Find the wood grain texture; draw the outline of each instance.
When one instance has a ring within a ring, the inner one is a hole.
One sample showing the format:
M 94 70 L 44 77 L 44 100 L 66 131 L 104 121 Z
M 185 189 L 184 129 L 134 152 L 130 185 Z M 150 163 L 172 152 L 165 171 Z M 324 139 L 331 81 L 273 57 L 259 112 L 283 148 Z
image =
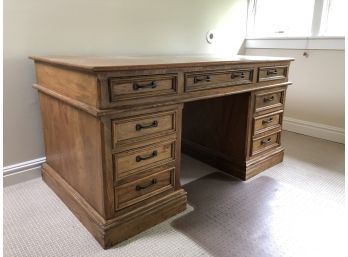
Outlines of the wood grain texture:
M 53 168 L 45 163 L 42 168 L 43 179 L 50 187 L 62 200 L 79 220 L 95 238 L 105 250 L 106 249 L 135 235 L 163 221 L 172 216 L 185 210 L 187 201 L 186 192 L 182 189 L 145 204 L 138 208 L 136 212 L 127 212 L 112 219 L 106 220 L 101 217 L 94 210 L 75 189 L 68 184 Z
M 257 139 L 254 139 L 252 145 L 252 153 L 250 154 L 254 155 L 259 153 L 270 149 L 276 147 L 280 145 L 280 134 L 278 133 L 272 133 L 274 134 L 270 134 Z
M 175 132 L 175 112 L 171 112 L 167 112 L 134 117 L 126 119 L 118 120 L 113 121 L 113 125 L 114 145 L 120 144 L 124 144 L 128 141 L 143 137 L 156 136 L 156 134 L 162 134 L 166 132 Z
M 166 141 L 158 144 L 154 144 L 144 147 L 135 149 L 117 154 L 114 155 L 115 173 L 116 180 L 121 179 L 127 176 L 134 175 L 134 173 L 139 172 L 142 170 L 161 164 L 165 162 L 173 161 L 175 158 L 175 141 Z
M 159 96 L 166 95 L 177 94 L 177 78 L 176 74 L 170 75 L 171 74 L 165 75 L 141 76 L 125 77 L 113 78 L 109 79 L 110 91 L 110 97 L 112 102 L 116 102 L 116 101 L 135 98 L 139 99 L 154 96 Z
M 99 97 L 97 79 L 96 75 L 91 73 L 81 72 L 70 70 L 66 68 L 49 65 L 38 62 L 35 64 L 37 83 L 41 86 L 66 96 L 81 102 L 95 107 L 99 107 Z
M 174 168 L 171 168 L 131 182 L 117 187 L 115 189 L 115 202 L 116 210 L 129 206 L 146 199 L 151 197 L 164 191 L 168 191 L 173 192 L 174 184 Z
M 222 71 L 210 71 L 187 73 L 185 75 L 185 91 L 191 91 L 211 88 L 245 84 L 249 84 L 253 82 L 253 69 L 238 69 Z
M 34 57 L 38 82 L 34 87 L 38 89 L 43 120 L 47 163 L 43 168 L 43 178 L 63 200 L 105 249 L 156 224 L 186 208 L 186 194 L 180 184 L 180 167 L 181 143 L 185 152 L 244 180 L 282 161 L 284 149 L 281 145 L 281 131 L 286 91 L 288 84 L 288 69 L 292 58 L 238 57 L 223 58 L 201 57 L 95 58 L 57 57 Z
M 258 81 L 262 82 L 263 81 L 277 80 L 286 78 L 287 76 L 288 67 L 286 66 L 274 66 L 270 67 L 265 67 L 259 68 L 259 72 Z
M 254 136 L 268 131 L 272 129 L 278 129 L 281 127 L 282 123 L 282 118 L 283 110 L 281 110 L 269 114 L 258 116 L 254 118 L 254 127 L 253 132 L 254 130 Z
M 186 104 L 183 110 L 183 127 L 182 138 L 186 141 L 193 142 L 214 150 L 229 159 L 239 162 L 245 159 L 247 155 L 246 140 L 250 135 L 247 134 L 247 125 L 249 121 L 248 113 L 249 109 L 249 102 L 250 94 L 246 93 L 242 94 L 234 95 L 189 103 Z
M 101 151 L 102 141 L 100 134 L 101 126 L 99 120 L 85 112 L 76 109 L 65 103 L 41 93 L 39 95 L 43 124 L 45 143 L 45 148 L 47 163 L 54 169 L 59 172 L 60 176 L 85 198 L 87 202 L 104 217 L 103 186 L 102 153 Z
M 121 70 L 165 68 L 172 67 L 192 67 L 204 65 L 238 64 L 239 63 L 267 63 L 283 61 L 292 61 L 295 59 L 288 57 L 271 57 L 249 56 L 239 56 L 217 57 L 209 56 L 166 56 L 144 57 L 90 57 L 58 56 L 31 56 L 30 58 L 38 62 L 44 62 L 68 67 L 78 69 L 93 71 L 108 71 Z

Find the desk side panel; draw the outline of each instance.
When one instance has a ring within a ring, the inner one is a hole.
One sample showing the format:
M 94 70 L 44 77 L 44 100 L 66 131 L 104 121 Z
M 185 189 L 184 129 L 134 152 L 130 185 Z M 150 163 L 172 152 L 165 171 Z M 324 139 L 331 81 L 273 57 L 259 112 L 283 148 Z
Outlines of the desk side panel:
M 104 216 L 103 188 L 102 169 L 102 159 L 101 124 L 99 120 L 92 116 L 61 101 L 40 92 L 39 93 L 44 132 L 47 163 L 100 214 Z

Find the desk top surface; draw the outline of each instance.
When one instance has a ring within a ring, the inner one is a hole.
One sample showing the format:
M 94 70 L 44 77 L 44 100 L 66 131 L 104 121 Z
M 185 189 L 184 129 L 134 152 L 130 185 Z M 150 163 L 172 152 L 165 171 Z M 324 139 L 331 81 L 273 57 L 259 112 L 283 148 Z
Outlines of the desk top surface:
M 179 68 L 191 66 L 214 65 L 228 64 L 249 63 L 275 62 L 290 61 L 294 61 L 294 58 L 288 57 L 276 57 L 254 56 L 239 55 L 224 57 L 207 56 L 146 56 L 142 57 L 130 56 L 100 57 L 76 56 L 31 56 L 30 58 L 36 61 L 60 65 L 84 70 L 95 71 L 106 71 L 130 69 L 153 68 Z

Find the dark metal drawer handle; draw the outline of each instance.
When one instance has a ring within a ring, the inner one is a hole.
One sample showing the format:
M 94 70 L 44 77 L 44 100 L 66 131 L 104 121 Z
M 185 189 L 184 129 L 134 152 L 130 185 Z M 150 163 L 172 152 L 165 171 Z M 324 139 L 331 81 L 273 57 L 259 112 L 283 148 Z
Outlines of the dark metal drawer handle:
M 273 121 L 273 117 L 271 117 L 268 119 L 262 120 L 262 124 L 264 125 L 272 122 Z
M 133 86 L 133 90 L 136 90 L 150 88 L 155 88 L 157 87 L 157 83 L 156 85 L 155 81 L 151 81 L 150 83 L 142 85 L 137 84 L 139 83 L 134 83 Z
M 267 70 L 267 75 L 276 75 L 278 73 L 277 69 L 272 69 L 274 70 Z
M 239 78 L 244 79 L 245 77 L 245 76 L 244 72 L 233 72 L 231 75 L 231 79 Z
M 136 162 L 140 162 L 141 161 L 150 159 L 155 157 L 159 154 L 158 153 L 156 150 L 154 151 L 150 154 L 145 156 L 136 156 Z
M 138 124 L 136 124 L 136 131 L 140 131 L 141 129 L 145 129 L 157 127 L 158 125 L 158 121 L 156 120 L 154 121 L 150 124 L 146 125 Z
M 157 182 L 157 178 L 156 180 L 155 178 L 151 180 L 149 184 L 145 185 L 138 185 L 135 187 L 136 191 L 144 190 L 145 189 L 156 184 Z
M 271 142 L 271 138 L 266 139 L 262 140 L 261 141 L 261 145 L 269 144 Z
M 269 102 L 274 100 L 274 96 L 270 96 L 272 97 L 266 97 L 264 98 L 264 102 Z
M 205 82 L 210 82 L 211 80 L 211 79 L 210 75 L 206 75 L 204 76 L 200 76 L 194 77 L 194 83 Z

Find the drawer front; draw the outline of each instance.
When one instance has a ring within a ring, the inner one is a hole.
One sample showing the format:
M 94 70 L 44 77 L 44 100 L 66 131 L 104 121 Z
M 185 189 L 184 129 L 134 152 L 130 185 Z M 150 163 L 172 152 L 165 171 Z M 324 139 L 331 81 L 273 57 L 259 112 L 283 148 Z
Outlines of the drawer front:
M 155 76 L 146 76 L 118 78 L 113 78 L 109 79 L 110 99 L 113 102 L 120 100 L 124 100 L 128 99 L 146 97 L 163 95 L 176 94 L 177 92 L 177 75 L 157 75 Z
M 287 66 L 275 66 L 273 67 L 265 67 L 259 68 L 258 79 L 259 82 L 266 81 L 283 79 L 287 77 Z
M 126 119 L 113 121 L 113 139 L 114 145 L 129 140 L 138 141 L 141 137 L 145 137 L 144 138 L 153 136 L 160 135 L 166 132 L 174 132 L 176 127 L 175 122 L 175 112 L 169 112 L 161 113 L 153 115 L 148 115 Z
M 116 210 L 118 210 L 134 204 L 138 202 L 146 199 L 160 193 L 174 188 L 174 168 L 171 168 L 144 178 L 140 179 L 134 181 L 115 188 L 115 202 Z
M 121 179 L 128 176 L 133 174 L 141 170 L 152 167 L 156 165 L 159 165 L 164 163 L 175 159 L 175 142 L 168 142 L 148 147 L 141 148 L 140 150 L 129 151 L 122 153 L 114 155 L 114 159 L 115 169 L 116 178 Z
M 262 152 L 275 147 L 279 146 L 280 138 L 280 132 L 273 134 L 262 137 L 258 139 L 253 140 L 252 147 L 252 155 L 254 155 Z
M 281 127 L 281 113 L 272 113 L 274 114 L 265 115 L 257 117 L 254 118 L 254 135 L 258 134 L 270 129 L 279 128 Z
M 211 72 L 189 73 L 185 74 L 185 91 L 190 91 L 206 89 L 225 86 L 247 84 L 252 83 L 253 77 L 253 69 L 240 69 L 238 70 L 234 70 Z
M 268 109 L 279 107 L 283 107 L 284 99 L 284 92 L 286 91 L 276 91 L 272 92 L 262 93 L 257 93 L 256 95 L 255 104 L 255 108 L 256 112 L 261 111 Z

